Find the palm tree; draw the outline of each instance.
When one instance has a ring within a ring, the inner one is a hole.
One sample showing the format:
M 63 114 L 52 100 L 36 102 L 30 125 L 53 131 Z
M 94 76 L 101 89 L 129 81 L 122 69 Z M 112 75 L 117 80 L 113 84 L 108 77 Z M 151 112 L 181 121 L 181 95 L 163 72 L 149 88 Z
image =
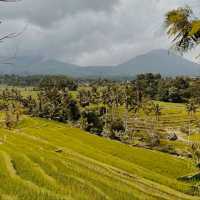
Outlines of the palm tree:
M 158 123 L 160 119 L 160 117 L 162 113 L 161 111 L 162 109 L 158 103 L 155 103 L 151 100 L 145 99 L 143 102 L 143 107 L 142 107 L 145 114 L 148 116 L 153 115 L 151 114 L 155 115 L 156 122 Z M 150 118 L 151 126 L 151 131 L 156 131 L 154 130 L 155 128 L 154 124 L 155 126 L 154 118 L 152 117 Z
M 158 104 L 154 104 L 153 110 L 156 118 L 157 123 L 160 119 L 161 112 L 161 108 L 159 104 L 157 103 Z
M 131 87 L 127 82 L 124 86 L 123 91 L 124 94 L 123 101 L 125 108 L 124 127 L 125 125 L 125 133 L 127 133 L 128 129 L 128 119 L 129 111 L 131 110 L 133 99 L 133 87 Z
M 189 138 L 190 140 L 191 130 L 191 125 L 192 119 L 195 114 L 197 110 L 197 106 L 194 100 L 192 99 L 190 100 L 189 101 L 186 105 L 186 110 L 188 114 L 189 118 L 189 122 L 188 133 L 188 144 L 190 143 Z
M 20 119 L 20 117 L 23 111 L 22 112 L 22 108 L 20 104 L 21 103 L 16 103 L 14 106 L 14 112 L 16 116 L 16 122 L 18 123 Z
M 110 85 L 105 87 L 101 90 L 101 98 L 102 102 L 105 107 L 106 111 L 105 112 L 105 127 L 106 131 L 108 129 L 109 113 L 112 109 L 113 102 L 113 98 L 111 94 L 112 94 L 112 89 Z M 113 116 L 110 117 L 113 118 Z M 112 111 L 111 114 L 112 116 Z
M 154 102 L 153 101 L 148 99 L 145 99 L 143 100 L 142 109 L 147 118 L 149 119 L 149 116 L 153 113 L 154 107 Z M 153 128 L 154 121 L 152 117 L 150 119 L 151 125 Z
M 118 118 L 119 116 L 119 106 L 123 104 L 123 93 L 120 91 L 122 90 L 121 85 L 115 84 L 117 85 L 113 85 L 112 88 L 112 92 L 113 104 L 112 108 L 113 116 L 114 118 Z
M 92 93 L 90 89 L 82 88 L 78 91 L 79 102 L 82 107 L 85 107 L 90 105 L 92 98 Z
M 190 7 L 187 7 L 183 8 L 179 8 L 171 11 L 166 14 L 165 19 L 165 25 L 167 29 L 167 34 L 171 37 L 173 37 L 173 43 L 174 43 L 172 47 L 177 51 L 182 53 L 187 51 L 199 44 L 200 38 L 200 20 L 193 17 L 193 13 Z
M 13 118 L 14 112 L 13 105 L 11 104 L 10 103 L 7 107 L 7 109 L 5 113 L 5 122 L 6 128 L 11 129 L 15 126 L 15 121 L 14 116 Z

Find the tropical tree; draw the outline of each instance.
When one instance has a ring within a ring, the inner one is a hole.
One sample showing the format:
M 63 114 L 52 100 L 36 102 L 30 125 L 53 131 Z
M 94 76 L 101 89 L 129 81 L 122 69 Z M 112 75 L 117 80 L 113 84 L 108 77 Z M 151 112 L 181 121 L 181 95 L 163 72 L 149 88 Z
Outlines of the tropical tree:
M 153 111 L 155 115 L 157 123 L 160 119 L 160 115 L 162 114 L 161 111 L 162 110 L 159 104 L 157 103 L 153 105 Z
M 114 119 L 112 122 L 111 120 L 110 126 L 110 130 L 109 137 L 113 139 L 121 140 L 124 134 L 125 130 L 124 124 L 122 119 L 121 118 L 118 118 Z
M 98 110 L 94 109 L 86 108 L 81 114 L 81 127 L 87 131 L 101 135 L 102 131 L 103 131 L 104 123 L 99 114 Z
M 7 107 L 7 109 L 5 113 L 5 122 L 6 128 L 11 129 L 15 127 L 17 123 L 15 118 L 14 115 L 15 113 L 14 108 L 12 104 L 9 104 Z
M 89 106 L 91 102 L 92 98 L 92 93 L 90 89 L 86 88 L 82 88 L 78 90 L 78 94 L 79 104 L 83 107 Z
M 16 122 L 18 123 L 20 120 L 20 116 L 21 116 L 23 112 L 21 104 L 18 102 L 17 102 L 13 105 L 14 109 L 14 113 L 16 116 Z
M 124 124 L 125 128 L 125 132 L 127 132 L 128 128 L 128 120 L 129 108 L 130 102 L 129 104 L 130 100 L 129 102 L 129 96 L 130 88 L 127 84 L 124 88 L 124 98 L 125 112 Z
M 102 98 L 101 100 L 101 94 L 100 87 L 99 87 L 95 85 L 93 85 L 91 91 L 91 102 L 96 105 L 97 105 L 97 108 L 101 102 Z
M 128 116 L 130 111 L 132 111 L 134 115 L 134 117 L 135 117 L 141 107 L 141 102 L 138 101 L 137 91 L 135 89 L 132 84 L 130 84 L 126 83 L 124 86 L 124 98 L 123 102 L 124 100 L 125 112 L 125 116 L 124 120 L 125 132 L 127 132 L 128 128 Z
M 114 118 L 113 114 L 114 115 L 113 109 L 114 105 L 114 97 L 112 89 L 113 86 L 109 84 L 109 85 L 105 87 L 102 91 L 101 97 L 102 101 L 102 102 L 106 107 L 107 109 L 106 114 L 106 118 L 110 117 L 107 115 L 110 114 L 112 119 Z
M 195 114 L 197 110 L 197 108 L 198 108 L 194 99 L 191 99 L 191 101 L 190 99 L 186 105 L 186 110 L 188 114 L 189 118 L 188 133 L 188 144 L 190 143 L 189 138 L 190 140 L 191 130 L 191 125 L 193 117 Z
M 111 93 L 113 101 L 112 108 L 112 116 L 113 120 L 115 118 L 119 118 L 120 113 L 119 112 L 119 108 L 122 104 L 123 106 L 123 93 L 120 91 L 122 90 L 121 85 L 116 84 L 112 86 Z
M 151 131 L 155 132 L 155 122 L 153 117 L 150 116 L 153 115 L 154 115 L 157 123 L 159 122 L 161 114 L 163 113 L 161 111 L 162 109 L 158 103 L 154 103 L 153 101 L 148 99 L 144 99 L 143 102 L 143 107 L 142 105 L 143 112 L 147 115 L 145 116 L 150 117 Z
M 195 18 L 193 12 L 191 8 L 187 6 L 187 7 L 175 9 L 171 11 L 168 12 L 165 17 L 165 23 L 167 30 L 167 34 L 171 37 L 173 38 L 173 44 L 172 48 L 179 52 L 184 53 L 198 45 L 200 40 L 200 19 Z

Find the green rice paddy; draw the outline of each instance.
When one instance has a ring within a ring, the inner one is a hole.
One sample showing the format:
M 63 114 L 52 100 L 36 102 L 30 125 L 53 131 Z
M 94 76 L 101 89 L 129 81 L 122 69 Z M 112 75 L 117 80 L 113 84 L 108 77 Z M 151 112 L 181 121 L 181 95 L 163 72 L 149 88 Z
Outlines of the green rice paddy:
M 121 200 L 133 200 L 137 199 L 152 200 L 156 199 L 161 200 L 179 200 L 200 199 L 194 196 L 190 196 L 193 190 L 193 183 L 185 183 L 177 180 L 178 177 L 197 171 L 192 162 L 188 160 L 175 157 L 159 152 L 133 147 L 103 138 L 89 134 L 79 129 L 63 124 L 46 120 L 25 117 L 16 129 L 10 131 L 3 128 L 0 129 L 0 199 L 5 200 L 62 200 L 69 199 L 102 200 L 106 199 Z

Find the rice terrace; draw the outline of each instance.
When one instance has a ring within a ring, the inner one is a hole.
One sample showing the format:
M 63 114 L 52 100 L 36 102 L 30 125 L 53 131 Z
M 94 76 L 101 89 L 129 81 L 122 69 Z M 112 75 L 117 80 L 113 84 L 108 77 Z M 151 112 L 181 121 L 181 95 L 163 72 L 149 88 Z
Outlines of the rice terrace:
M 166 1 L 146 0 L 66 0 L 42 0 L 0 0 L 1 17 L 0 28 L 0 163 L 0 200 L 200 200 L 200 68 L 199 61 L 200 17 L 198 12 L 200 4 L 197 0 L 170 0 Z

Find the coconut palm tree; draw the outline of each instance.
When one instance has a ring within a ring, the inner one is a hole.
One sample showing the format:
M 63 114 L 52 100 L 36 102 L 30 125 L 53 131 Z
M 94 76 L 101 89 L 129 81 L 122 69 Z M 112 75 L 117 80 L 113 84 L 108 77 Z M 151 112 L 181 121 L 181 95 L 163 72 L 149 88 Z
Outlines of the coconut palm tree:
M 108 130 L 108 121 L 110 120 L 109 117 L 109 111 L 111 114 L 111 119 L 113 119 L 112 113 L 111 110 L 112 112 L 113 100 L 112 92 L 112 88 L 109 84 L 109 86 L 107 86 L 101 89 L 101 92 L 100 96 L 102 97 L 100 97 L 104 106 L 105 106 L 105 119 L 104 117 L 105 125 L 105 129 Z
M 173 44 L 172 48 L 179 52 L 183 53 L 186 52 L 192 48 L 199 44 L 200 38 L 200 20 L 194 17 L 193 11 L 192 11 L 190 7 L 186 7 L 182 8 L 179 8 L 168 12 L 165 17 L 165 25 L 167 29 L 167 34 L 171 37 L 173 38 Z
M 196 112 L 198 107 L 197 106 L 194 99 L 193 99 L 189 100 L 189 101 L 186 105 L 186 110 L 188 114 L 189 118 L 188 122 L 189 120 L 188 133 L 188 144 L 190 143 L 189 138 L 190 140 L 191 131 L 191 127 L 192 119 Z
M 161 112 L 161 108 L 159 104 L 157 102 L 155 105 L 154 103 L 153 110 L 154 113 L 155 115 L 157 123 L 160 119 Z
M 12 104 L 9 104 L 7 107 L 7 109 L 5 113 L 5 122 L 6 128 L 11 129 L 17 124 L 14 122 L 16 122 L 14 118 L 14 109 Z
M 14 105 L 14 112 L 16 116 L 16 122 L 18 123 L 20 119 L 20 117 L 23 111 L 22 108 L 21 104 L 18 102 L 15 104 Z
M 142 108 L 144 112 L 147 116 L 150 116 L 151 127 L 151 131 L 156 131 L 154 130 L 155 128 L 155 123 L 154 118 L 149 115 L 154 115 L 155 117 L 156 122 L 158 123 L 160 119 L 161 114 L 162 114 L 161 110 L 162 110 L 161 106 L 157 103 L 156 103 L 151 100 L 145 99 L 143 102 L 143 106 Z
M 128 129 L 128 118 L 129 112 L 132 108 L 134 100 L 134 95 L 133 97 L 134 92 L 133 91 L 133 87 L 127 83 L 123 86 L 123 101 L 125 109 L 124 125 L 125 129 L 125 133 L 127 133 Z

